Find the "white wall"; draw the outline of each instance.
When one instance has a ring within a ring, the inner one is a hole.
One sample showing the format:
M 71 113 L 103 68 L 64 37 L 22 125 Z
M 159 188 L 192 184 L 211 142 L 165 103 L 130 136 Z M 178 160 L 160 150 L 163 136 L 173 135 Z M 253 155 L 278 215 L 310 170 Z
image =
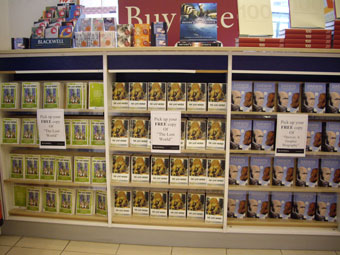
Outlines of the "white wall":
M 9 14 L 8 16 L 9 11 L 8 4 L 8 0 L 0 0 L 0 29 L 1 33 L 0 40 L 0 50 L 6 50 L 10 49 L 11 45 L 10 43 L 9 28 Z

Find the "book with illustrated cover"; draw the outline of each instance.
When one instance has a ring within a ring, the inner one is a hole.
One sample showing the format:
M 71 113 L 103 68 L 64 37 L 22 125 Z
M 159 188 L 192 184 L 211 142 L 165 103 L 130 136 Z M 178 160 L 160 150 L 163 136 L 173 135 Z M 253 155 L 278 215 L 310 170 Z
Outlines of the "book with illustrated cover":
M 27 195 L 26 202 L 27 202 L 26 206 L 27 210 L 40 212 L 41 210 L 41 188 L 39 187 L 29 187 L 31 186 L 27 187 Z
M 230 190 L 228 193 L 228 206 L 227 217 L 232 218 L 243 218 L 246 216 L 247 208 L 247 191 L 238 191 Z
M 316 121 L 308 121 L 308 126 L 306 144 L 306 151 L 313 151 L 318 152 L 316 151 L 321 151 L 322 147 L 322 135 L 323 137 L 322 128 L 322 122 Z
M 250 160 L 249 182 L 250 185 L 254 185 L 267 186 L 270 184 L 271 164 L 271 160 L 273 160 L 269 157 L 251 157 Z
M 210 185 L 224 185 L 225 179 L 225 160 L 223 159 L 208 158 L 207 161 L 207 184 Z
M 170 110 L 180 110 L 185 111 L 187 106 L 186 101 L 186 83 L 174 82 L 172 82 L 167 84 L 167 109 Z
M 68 119 L 66 119 L 64 120 L 65 126 L 65 131 L 66 141 L 66 145 L 70 145 L 71 144 L 72 130 L 71 125 L 72 127 L 72 120 Z
M 208 111 L 212 111 L 216 110 L 221 111 L 225 111 L 226 109 L 226 92 L 227 86 L 226 88 L 226 83 L 208 83 Z
M 79 183 L 90 183 L 90 182 L 91 175 L 90 177 L 91 170 L 90 172 L 91 164 L 91 158 L 89 157 L 85 157 L 75 156 L 74 159 L 74 182 Z
M 42 191 L 42 206 L 43 212 L 50 212 L 54 213 L 58 212 L 58 189 L 56 188 L 43 188 Z
M 323 138 L 322 151 L 329 152 L 340 152 L 340 123 L 338 122 L 333 122 L 327 121 L 329 122 L 324 123 L 323 134 Z
M 14 188 L 13 186 L 14 192 L 14 206 L 17 208 L 26 208 L 27 204 L 26 202 L 27 198 L 27 186 L 23 186 L 14 184 Z
M 188 184 L 188 158 L 175 157 L 171 157 L 170 160 L 170 184 Z
M 206 133 L 207 128 L 207 124 L 205 119 L 189 119 L 187 122 L 187 132 L 186 148 L 189 149 L 205 149 L 206 145 L 206 141 L 207 131 Z
M 252 137 L 252 120 L 244 120 L 232 119 L 231 122 L 230 143 L 230 149 L 233 150 L 249 150 L 251 149 Z
M 75 119 L 73 120 L 72 121 L 72 137 L 71 144 L 74 145 L 88 145 L 89 123 L 88 120 L 84 119 Z
M 253 133 L 251 147 L 252 150 L 261 150 L 270 151 L 274 150 L 275 144 L 275 130 L 276 128 L 275 121 L 271 120 L 253 120 Z
M 295 164 L 295 159 L 293 158 L 279 158 L 275 157 L 274 160 L 272 172 L 272 185 L 275 186 L 285 186 L 289 187 L 293 185 L 294 180 Z
M 19 144 L 19 137 L 20 131 L 19 133 L 20 127 L 20 119 L 16 118 L 6 118 L 2 120 L 2 143 L 11 144 Z
M 168 215 L 168 192 L 164 191 L 150 191 L 150 216 L 161 217 L 167 217 Z
M 321 167 L 319 175 L 319 179 L 318 186 L 321 187 L 340 187 L 340 160 L 338 159 L 333 159 L 323 158 L 325 159 L 321 159 Z
M 315 218 L 316 208 L 316 193 L 308 192 L 297 192 L 293 194 L 293 204 L 291 216 L 292 219 L 304 220 L 308 220 L 310 221 L 314 219 Z
M 187 83 L 187 110 L 190 111 L 206 111 L 207 105 L 206 101 L 207 93 L 207 84 L 205 83 Z
M 129 141 L 131 147 L 147 147 L 148 143 L 149 125 L 150 120 L 142 118 L 136 118 L 130 120 L 130 137 Z
M 98 190 L 96 191 L 95 192 L 95 201 L 96 199 L 95 206 L 95 213 L 96 215 L 107 216 L 107 195 L 105 191 L 102 191 Z
M 105 127 L 104 120 L 91 119 L 90 122 L 90 145 L 105 145 Z
M 25 169 L 25 179 L 39 179 L 40 175 L 40 155 L 25 155 L 25 165 L 24 163 Z
M 52 108 L 50 109 L 57 108 L 61 108 L 62 104 L 61 100 L 63 97 L 62 93 L 61 95 L 62 90 L 62 86 L 60 82 L 44 82 L 43 87 L 43 108 Z
M 92 183 L 106 183 L 106 162 L 105 157 L 92 157 L 92 168 L 91 166 L 92 174 Z
M 59 213 L 68 214 L 74 214 L 75 212 L 75 198 L 76 200 L 75 193 L 75 189 L 71 189 L 61 188 L 59 190 Z
M 93 215 L 94 213 L 94 192 L 89 190 L 77 190 L 76 207 L 76 214 L 81 215 Z
M 292 208 L 292 193 L 290 192 L 272 192 L 271 195 L 269 210 L 269 218 L 282 219 L 289 219 L 291 214 Z
M 296 181 L 295 185 L 301 187 L 316 187 L 318 183 L 319 165 L 319 159 L 317 158 L 299 158 L 298 160 L 296 174 Z
M 82 82 L 67 82 L 66 85 L 66 109 L 84 109 L 85 94 L 84 89 L 84 83 Z
M 214 119 L 208 119 L 207 122 L 207 140 L 206 149 L 214 149 L 223 150 L 225 149 L 226 127 L 226 123 L 224 120 Z
M 22 90 L 21 97 L 21 108 L 24 109 L 39 109 L 40 107 L 40 83 L 38 82 L 23 82 L 22 85 L 21 92 Z
M 130 180 L 130 156 L 126 155 L 113 155 L 112 158 L 112 181 L 121 182 L 129 182 Z
M 124 190 L 116 189 L 118 190 L 114 190 L 113 195 L 114 202 L 113 203 L 114 207 L 113 208 L 113 213 L 116 215 L 125 215 L 130 216 L 132 213 L 132 207 L 131 202 L 132 200 L 131 195 L 131 191 L 129 190 Z
M 207 163 L 207 159 L 203 158 L 189 158 L 189 185 L 206 185 L 207 181 L 207 174 L 206 169 Z
M 248 185 L 249 167 L 248 157 L 236 156 L 231 156 L 230 158 L 229 171 L 229 185 L 238 185 L 243 186 Z
M 315 219 L 317 221 L 337 222 L 337 194 L 335 193 L 318 193 L 317 196 L 317 201 Z
M 104 87 L 103 82 L 89 82 L 89 97 L 88 108 L 91 109 L 104 109 Z
M 36 144 L 37 126 L 37 119 L 33 118 L 24 118 L 22 119 L 21 120 L 21 144 Z
M 151 182 L 158 183 L 169 183 L 169 157 L 168 157 L 155 156 L 151 157 Z
M 224 205 L 224 200 L 223 196 L 212 194 L 207 194 L 206 197 L 205 217 L 205 221 L 211 223 L 217 223 L 221 224 L 223 223 Z
M 302 101 L 301 110 L 302 112 L 311 113 L 325 113 L 326 111 L 326 103 L 327 99 L 326 94 L 326 84 L 324 83 L 314 83 L 308 82 L 304 84 L 303 90 Z
M 328 96 L 327 101 L 327 105 L 326 112 L 329 113 L 340 113 L 340 83 L 330 83 L 328 87 L 327 94 Z
M 133 109 L 146 110 L 147 110 L 147 84 L 146 82 L 130 82 L 129 85 L 129 108 Z
M 151 110 L 166 110 L 166 98 L 167 98 L 166 94 L 167 90 L 166 83 L 164 82 L 149 82 L 148 85 L 148 109 Z
M 138 190 L 133 190 L 132 193 L 133 212 L 134 216 L 135 215 L 149 216 L 149 193 L 148 191 Z
M 248 195 L 247 216 L 249 218 L 256 218 L 263 219 L 267 218 L 268 214 L 269 206 L 269 192 L 254 191 L 250 191 Z
M 252 111 L 252 99 L 253 95 L 252 90 L 252 82 L 248 81 L 234 81 L 232 82 L 231 103 L 231 111 L 250 112 Z
M 10 178 L 16 178 L 23 179 L 24 177 L 24 155 L 22 154 L 10 154 L 11 168 Z
M 278 85 L 277 106 L 277 112 L 288 112 L 295 113 L 299 111 L 300 101 L 300 83 L 288 82 L 280 82 Z
M 176 217 L 185 218 L 186 216 L 186 201 L 187 203 L 186 193 L 184 192 L 180 192 L 172 191 L 170 192 L 169 193 L 169 217 Z
M 253 102 L 253 106 L 252 111 L 255 112 L 273 112 L 275 108 L 275 102 L 276 98 L 275 93 L 275 83 L 271 82 L 256 82 L 254 83 Z
M 188 192 L 187 197 L 187 217 L 190 218 L 200 219 L 202 220 L 204 219 L 205 205 L 205 195 L 204 193 Z
M 1 83 L 0 87 L 1 89 L 0 100 L 1 98 L 1 108 L 6 109 L 15 109 L 19 108 L 19 92 L 20 90 L 19 83 L 13 82 L 9 83 Z
M 127 147 L 129 146 L 129 123 L 130 123 L 129 119 L 117 118 L 112 118 L 111 135 L 111 144 L 116 146 Z
M 72 182 L 73 178 L 73 161 L 71 156 L 57 156 L 56 158 L 55 156 L 56 166 L 56 177 L 57 181 L 59 181 Z
M 140 155 L 142 156 L 131 156 L 131 181 L 134 182 L 147 182 L 147 184 L 150 180 L 150 157 L 148 156 L 144 156 Z
M 40 164 L 41 168 L 40 175 L 40 180 L 46 180 L 55 181 L 56 179 L 56 177 L 55 156 L 51 156 L 41 155 L 40 158 L 41 162 Z
M 129 108 L 129 84 L 124 82 L 114 82 L 112 85 L 112 108 Z

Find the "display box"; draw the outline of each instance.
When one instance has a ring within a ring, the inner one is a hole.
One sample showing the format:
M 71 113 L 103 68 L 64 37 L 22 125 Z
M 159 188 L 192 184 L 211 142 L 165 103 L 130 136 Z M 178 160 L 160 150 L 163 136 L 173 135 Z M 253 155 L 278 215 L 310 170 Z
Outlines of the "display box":
M 170 160 L 170 184 L 188 184 L 188 158 L 175 157 L 171 157 Z
M 252 111 L 257 112 L 273 112 L 275 109 L 275 101 L 276 97 L 275 92 L 275 83 L 273 82 L 254 82 L 253 104 Z
M 167 96 L 166 97 L 167 90 L 166 83 L 164 82 L 149 82 L 148 85 L 148 109 L 151 110 L 166 110 L 166 106 L 167 106 L 166 102 Z
M 40 155 L 25 155 L 25 165 L 24 163 L 25 171 L 25 179 L 34 179 L 38 180 L 40 176 Z
M 297 167 L 296 182 L 296 186 L 307 187 L 317 187 L 319 168 L 319 159 L 315 158 L 299 158 L 298 161 Z
M 316 193 L 304 192 L 295 192 L 293 196 L 293 206 L 291 216 L 292 219 L 304 220 L 308 220 L 310 221 L 314 219 L 316 210 Z
M 320 187 L 340 187 L 340 160 L 338 159 L 334 159 L 325 158 L 321 159 L 321 169 L 320 169 L 318 185 Z
M 188 192 L 187 197 L 187 217 L 190 218 L 199 219 L 204 220 L 205 210 L 205 195 L 204 193 L 194 192 Z
M 147 184 L 150 180 L 150 157 L 148 156 L 131 156 L 131 181 L 134 182 L 147 182 Z
M 2 143 L 5 144 L 19 144 L 20 124 L 20 119 L 18 118 L 4 118 L 6 119 L 2 119 Z
M 326 122 L 324 125 L 323 134 L 323 138 L 322 151 L 329 152 L 340 152 L 340 122 Z
M 66 145 L 71 145 L 72 129 L 72 120 L 68 119 L 64 119 L 65 127 L 65 133 L 66 141 Z
M 207 184 L 210 185 L 224 185 L 225 179 L 225 161 L 224 159 L 208 158 L 207 161 Z
M 59 206 L 58 205 L 58 189 L 56 188 L 43 188 L 42 191 L 42 211 L 45 212 L 57 213 L 58 211 Z
M 165 191 L 150 191 L 150 216 L 161 217 L 167 217 L 168 215 L 168 193 Z
M 269 209 L 269 192 L 254 191 L 250 191 L 248 195 L 247 213 L 247 217 L 250 218 L 256 218 L 263 219 L 267 218 Z
M 177 192 L 173 191 L 175 192 L 169 192 L 169 217 L 174 217 L 185 218 L 186 216 L 186 207 L 187 209 L 186 202 L 187 200 L 185 192 Z
M 130 82 L 129 85 L 129 108 L 134 109 L 143 110 L 147 110 L 147 83 L 145 82 Z
M 172 82 L 167 84 L 167 88 L 168 92 L 167 93 L 167 110 L 176 110 L 185 111 L 187 106 L 186 101 L 186 83 L 176 82 Z
M 40 103 L 40 82 L 22 82 L 21 104 L 21 108 L 24 109 L 37 109 L 41 108 Z
M 275 157 L 274 160 L 272 174 L 272 186 L 285 186 L 289 187 L 293 185 L 294 178 L 295 160 L 294 158 L 281 158 Z
M 92 173 L 92 183 L 106 183 L 106 161 L 105 157 L 92 157 L 91 161 L 92 165 L 91 167 Z
M 169 183 L 169 173 L 170 161 L 169 157 L 156 156 L 152 156 L 151 159 L 151 182 L 154 183 Z
M 337 194 L 335 193 L 318 193 L 317 196 L 316 212 L 315 216 L 315 220 L 318 221 L 336 222 L 337 220 Z
M 189 158 L 189 185 L 206 185 L 207 183 L 207 159 L 203 158 Z
M 20 87 L 19 83 L 15 82 L 10 82 L 12 83 L 2 83 L 0 84 L 1 92 L 0 96 L 1 102 L 1 108 L 6 109 L 15 109 L 19 108 L 19 95 Z
M 148 145 L 148 138 L 149 122 L 150 120 L 146 118 L 135 118 L 130 120 L 130 136 L 129 140 L 131 148 L 132 147 L 147 147 Z
M 55 160 L 55 156 L 43 155 L 40 156 L 41 164 L 40 162 L 41 167 L 40 176 L 40 180 L 53 181 L 57 180 L 56 179 L 56 168 L 55 164 L 56 164 Z
M 90 81 L 88 85 L 89 87 L 89 96 L 88 109 L 100 109 L 104 110 L 104 86 L 103 82 L 93 81 L 91 83 Z
M 275 146 L 275 121 L 273 120 L 253 120 L 253 132 L 251 148 L 253 150 L 260 150 L 273 151 Z
M 236 156 L 232 156 L 230 157 L 229 170 L 229 185 L 239 185 L 241 186 L 248 185 L 249 167 L 249 159 L 248 157 Z
M 27 204 L 26 205 L 26 209 L 30 211 L 40 212 L 41 210 L 42 205 L 41 196 L 41 188 L 39 187 L 34 187 L 28 186 L 27 189 L 27 196 L 26 200 Z
M 290 192 L 271 192 L 271 197 L 269 209 L 269 218 L 280 219 L 289 219 L 292 211 L 292 193 Z
M 22 154 L 10 154 L 10 168 L 11 166 L 10 178 L 16 178 L 23 179 L 24 177 L 24 155 Z
M 131 191 L 129 190 L 123 190 L 117 189 L 119 190 L 114 190 L 114 196 L 113 194 L 114 202 L 113 213 L 116 215 L 120 215 L 129 216 L 132 214 L 131 195 Z
M 277 112 L 286 112 L 295 113 L 299 111 L 300 99 L 300 83 L 292 82 L 279 82 L 278 85 L 277 106 Z
M 106 191 L 95 190 L 95 214 L 98 215 L 103 216 L 107 216 L 107 195 Z
M 186 141 L 186 132 L 187 120 L 185 119 L 181 119 L 181 143 L 180 147 L 181 149 L 185 149 L 186 145 L 185 147 Z M 151 127 L 150 130 L 151 132 Z M 151 138 L 151 135 L 150 136 Z
M 206 198 L 205 217 L 205 222 L 222 224 L 223 223 L 224 205 L 224 200 L 223 196 L 218 195 L 214 194 L 206 194 Z
M 311 113 L 325 113 L 326 111 L 326 84 L 324 83 L 312 83 L 308 82 L 304 84 L 303 90 L 302 103 L 301 108 L 302 112 Z
M 233 150 L 250 150 L 252 141 L 252 120 L 238 120 L 233 119 L 231 122 L 230 143 L 230 149 Z
M 245 217 L 246 216 L 247 208 L 247 192 L 245 191 L 236 191 L 230 190 L 228 193 L 228 208 L 227 217 L 232 218 L 238 218 L 240 219 Z
M 68 182 L 72 182 L 73 180 L 73 162 L 72 157 L 68 156 L 57 156 L 55 157 L 56 163 L 56 177 L 57 181 Z
M 67 82 L 66 85 L 66 109 L 85 109 L 84 106 L 85 98 L 86 98 L 84 89 L 86 89 L 84 87 L 86 84 L 82 82 Z
M 94 191 L 86 190 L 77 190 L 77 195 L 76 210 L 76 214 L 79 215 L 93 215 L 94 213 Z
M 206 88 L 207 84 L 205 83 L 187 83 L 187 110 L 190 111 L 206 111 L 207 107 L 206 98 L 207 97 Z
M 149 216 L 149 209 L 150 211 L 149 205 L 149 192 L 147 191 L 138 190 L 134 190 L 132 191 L 133 205 L 133 215 L 136 215 Z
M 119 146 L 124 147 L 128 147 L 129 145 L 129 124 L 130 120 L 125 118 L 114 118 L 112 119 L 111 132 L 111 145 Z
M 187 122 L 187 131 L 186 148 L 189 149 L 205 149 L 206 147 L 206 136 L 207 125 L 206 120 L 202 119 L 189 119 Z
M 104 120 L 94 119 L 90 119 L 90 145 L 105 145 L 105 125 Z
M 207 141 L 206 148 L 209 149 L 225 150 L 226 129 L 226 123 L 224 120 L 216 119 L 208 119 L 207 124 L 207 133 L 208 133 L 207 137 Z
M 226 109 L 226 90 L 227 88 L 226 83 L 208 83 L 208 111 L 213 111 L 217 110 L 218 111 L 225 111 Z
M 340 83 L 330 83 L 328 86 L 328 91 L 327 96 L 328 94 L 326 111 L 328 113 L 340 113 Z
M 313 121 L 309 121 L 308 124 L 307 136 L 306 143 L 306 151 L 321 151 L 322 141 L 322 122 Z
M 250 165 L 249 180 L 249 184 L 252 185 L 268 186 L 270 183 L 271 163 L 271 158 L 269 157 L 254 157 L 254 156 L 250 158 Z
M 124 82 L 114 82 L 112 85 L 112 108 L 129 108 L 129 84 Z
M 89 157 L 74 156 L 74 182 L 77 183 L 90 183 L 91 181 L 91 158 Z
M 14 184 L 13 189 L 14 196 L 13 197 L 14 201 L 14 206 L 15 208 L 26 209 L 27 203 L 27 186 L 23 186 Z
M 75 213 L 75 207 L 76 195 L 76 191 L 77 190 L 73 189 L 60 188 L 59 191 L 59 213 L 66 214 L 71 214 L 71 215 Z
M 64 97 L 63 92 L 62 94 L 63 89 L 62 84 L 59 82 L 44 82 L 43 85 L 43 108 L 52 109 L 58 108 L 62 108 L 63 103 L 62 100 Z
M 89 123 L 87 119 L 73 119 L 72 122 L 72 139 L 71 144 L 74 145 L 88 145 Z
M 254 84 L 250 81 L 234 81 L 232 82 L 231 107 L 231 111 L 250 112 L 252 111 L 252 84 Z
M 119 182 L 129 182 L 130 180 L 130 156 L 126 155 L 113 155 L 112 158 L 112 181 Z
M 22 119 L 21 120 L 21 144 L 36 144 L 37 139 L 36 134 L 37 136 L 37 119 L 33 118 L 24 118 Z

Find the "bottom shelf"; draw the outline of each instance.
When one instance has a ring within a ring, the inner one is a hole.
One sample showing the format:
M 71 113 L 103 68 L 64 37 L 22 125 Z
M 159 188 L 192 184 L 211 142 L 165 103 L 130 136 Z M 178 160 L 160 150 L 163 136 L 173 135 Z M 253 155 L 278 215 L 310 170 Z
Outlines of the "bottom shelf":
M 94 215 L 69 215 L 56 213 L 36 212 L 29 211 L 22 209 L 13 209 L 9 211 L 9 215 L 14 216 L 36 217 L 43 218 L 58 219 L 67 220 L 71 220 L 90 221 L 103 222 L 107 223 L 108 220 L 107 217 Z
M 112 218 L 112 223 L 117 224 L 124 224 L 145 225 L 160 226 L 183 227 L 188 227 L 207 228 L 223 229 L 223 224 L 211 223 L 207 223 L 202 220 L 192 219 L 170 218 L 163 218 L 144 216 L 121 216 L 113 215 Z

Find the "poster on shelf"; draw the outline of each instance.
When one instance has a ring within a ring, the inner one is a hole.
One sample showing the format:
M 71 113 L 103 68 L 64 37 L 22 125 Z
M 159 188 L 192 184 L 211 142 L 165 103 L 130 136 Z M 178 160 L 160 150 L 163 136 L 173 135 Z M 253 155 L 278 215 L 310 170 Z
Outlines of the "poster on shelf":
M 325 28 L 324 2 L 323 0 L 312 0 L 314 1 L 306 0 L 289 0 L 290 22 L 291 28 Z
M 41 149 L 66 149 L 66 137 L 65 133 L 64 114 L 64 109 L 37 109 L 37 118 L 39 134 L 40 141 L 39 145 Z
M 300 114 L 297 116 L 293 114 L 278 114 L 277 116 L 276 139 L 276 143 L 275 156 L 280 156 L 305 157 L 306 143 L 306 136 L 308 124 L 308 114 L 302 115 Z

